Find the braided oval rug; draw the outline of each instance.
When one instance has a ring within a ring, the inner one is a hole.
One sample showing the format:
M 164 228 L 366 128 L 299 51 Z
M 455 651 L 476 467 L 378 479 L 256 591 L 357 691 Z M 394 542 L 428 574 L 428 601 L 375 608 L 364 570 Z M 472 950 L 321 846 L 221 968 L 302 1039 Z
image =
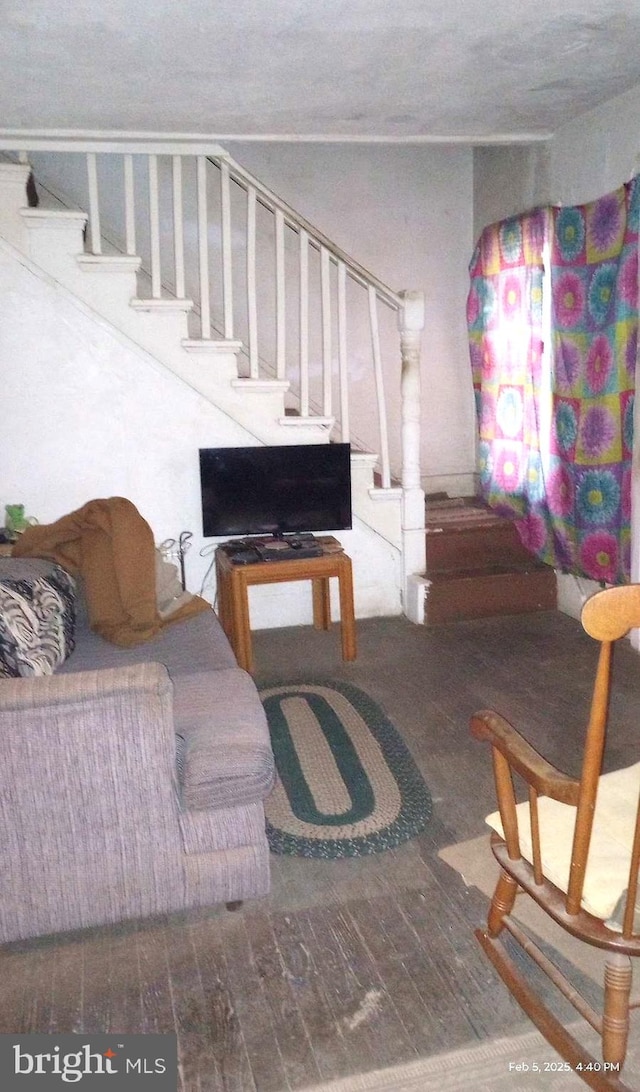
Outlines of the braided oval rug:
M 309 857 L 336 858 L 378 853 L 404 842 L 422 830 L 431 816 L 432 805 L 430 793 L 405 743 L 380 706 L 363 691 L 348 683 L 319 681 L 273 685 L 261 689 L 260 694 L 268 720 L 278 774 L 276 786 L 265 802 L 268 842 L 273 853 Z

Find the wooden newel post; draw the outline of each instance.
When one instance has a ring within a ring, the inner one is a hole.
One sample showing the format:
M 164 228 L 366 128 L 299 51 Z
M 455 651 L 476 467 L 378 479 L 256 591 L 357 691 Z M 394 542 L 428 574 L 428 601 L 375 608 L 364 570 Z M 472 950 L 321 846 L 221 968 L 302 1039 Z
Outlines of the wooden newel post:
M 398 314 L 402 363 L 401 386 L 402 420 L 402 479 L 403 501 L 402 510 L 403 574 L 404 582 L 403 597 L 404 613 L 414 622 L 424 621 L 424 576 L 426 564 L 425 529 L 425 507 L 424 492 L 421 486 L 420 448 L 421 444 L 421 364 L 420 359 L 421 339 L 425 321 L 424 308 L 424 294 L 418 291 L 400 293 L 404 304 Z

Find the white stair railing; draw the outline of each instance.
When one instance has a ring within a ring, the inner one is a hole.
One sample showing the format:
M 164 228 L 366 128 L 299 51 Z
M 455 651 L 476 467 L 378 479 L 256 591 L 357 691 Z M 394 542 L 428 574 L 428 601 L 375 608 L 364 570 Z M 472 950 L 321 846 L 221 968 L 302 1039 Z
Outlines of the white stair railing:
M 192 299 L 199 320 L 198 341 L 215 345 L 221 340 L 241 339 L 248 359 L 248 378 L 252 384 L 289 381 L 299 415 L 282 418 L 283 425 L 316 422 L 335 438 L 353 443 L 350 358 L 357 343 L 360 373 L 366 340 L 377 409 L 376 436 L 367 435 L 365 444 L 379 453 L 381 488 L 389 491 L 393 482 L 388 435 L 401 436 L 401 464 L 394 473 L 404 483 L 408 473 L 412 497 L 419 488 L 419 332 L 416 328 L 416 293 L 411 294 L 411 317 L 407 326 L 405 296 L 390 289 L 239 164 L 223 148 L 190 138 L 172 140 L 114 136 L 0 134 L 0 149 L 33 164 L 36 176 L 48 182 L 57 175 L 57 186 L 89 212 L 86 247 L 95 258 L 105 257 L 105 237 L 113 249 L 133 257 L 137 252 L 150 277 L 151 301 L 175 301 L 186 309 Z M 390 314 L 401 342 L 402 419 L 388 422 L 385 389 L 387 344 L 381 337 L 381 321 Z M 85 178 L 82 182 L 77 165 L 79 152 L 85 159 Z M 68 163 L 54 162 L 64 155 Z
M 383 354 L 380 333 L 380 314 L 383 309 L 397 315 L 402 312 L 404 299 L 348 255 L 225 152 L 209 155 L 208 160 L 247 196 L 247 319 L 244 330 L 250 364 L 250 376 L 255 379 L 262 375 L 289 379 L 297 395 L 301 423 L 317 415 L 329 423 L 336 421 L 336 434 L 345 442 L 351 441 L 349 402 L 348 329 L 350 311 L 347 301 L 347 280 L 364 291 L 372 379 L 375 386 L 378 425 L 375 446 L 380 458 L 380 473 L 383 489 L 391 486 L 389 431 L 385 402 Z M 274 261 L 270 279 L 275 286 L 275 338 L 274 365 L 264 364 L 264 354 L 258 348 L 260 300 L 256 266 L 266 267 L 264 252 L 260 258 L 256 208 L 264 210 L 273 217 Z M 286 231 L 297 238 L 298 257 L 295 277 L 287 274 L 293 263 L 286 263 Z M 317 355 L 312 336 L 311 307 L 319 317 Z M 297 300 L 297 332 L 288 320 L 290 299 Z M 318 288 L 315 294 L 312 285 L 315 258 Z M 361 320 L 357 332 L 361 341 L 364 333 Z M 294 349 L 289 349 L 292 336 L 298 341 Z

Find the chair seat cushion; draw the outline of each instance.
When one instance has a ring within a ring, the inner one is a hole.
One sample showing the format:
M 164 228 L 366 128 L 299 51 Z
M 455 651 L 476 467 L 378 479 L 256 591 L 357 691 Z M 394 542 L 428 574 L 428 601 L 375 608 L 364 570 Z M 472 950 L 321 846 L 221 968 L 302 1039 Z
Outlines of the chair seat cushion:
M 631 856 L 640 788 L 640 762 L 626 768 L 602 775 L 599 780 L 593 829 L 583 891 L 582 907 L 601 920 L 610 918 L 619 899 L 628 886 Z M 538 801 L 543 873 L 550 881 L 563 891 L 567 891 L 576 813 L 575 807 L 541 796 Z M 516 807 L 521 853 L 525 860 L 532 862 L 532 844 L 528 802 L 523 802 Z M 486 823 L 503 838 L 504 834 L 499 812 L 494 812 L 486 818 Z

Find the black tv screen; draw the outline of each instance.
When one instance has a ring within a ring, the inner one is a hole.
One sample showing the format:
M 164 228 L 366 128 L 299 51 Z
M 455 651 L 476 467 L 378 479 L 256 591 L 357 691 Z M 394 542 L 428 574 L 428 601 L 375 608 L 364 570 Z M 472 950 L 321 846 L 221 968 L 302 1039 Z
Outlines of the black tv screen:
M 350 444 L 323 444 L 318 445 L 265 446 L 199 449 L 203 528 L 204 537 L 266 535 L 348 529 L 352 526 L 351 501 Z

